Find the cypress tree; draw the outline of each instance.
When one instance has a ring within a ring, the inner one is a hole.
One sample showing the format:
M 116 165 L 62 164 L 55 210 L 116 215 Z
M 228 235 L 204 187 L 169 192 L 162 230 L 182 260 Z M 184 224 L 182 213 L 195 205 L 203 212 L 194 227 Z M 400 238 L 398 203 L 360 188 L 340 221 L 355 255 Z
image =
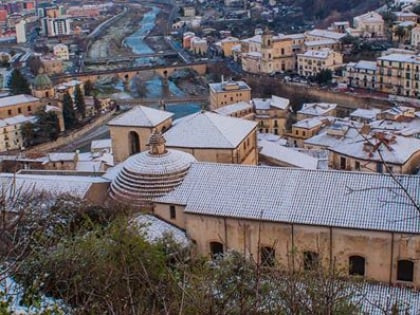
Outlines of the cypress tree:
M 75 127 L 76 123 L 76 118 L 73 101 L 71 97 L 68 92 L 66 92 L 63 97 L 63 117 L 64 121 L 65 129 L 71 129 Z
M 13 95 L 24 94 L 31 94 L 31 89 L 30 89 L 28 81 L 26 79 L 18 69 L 14 69 L 11 74 L 10 81 L 9 79 L 8 85 Z
M 81 118 L 84 119 L 86 114 L 86 107 L 84 98 L 83 94 L 79 85 L 78 84 L 75 88 L 74 96 L 74 100 L 77 111 Z

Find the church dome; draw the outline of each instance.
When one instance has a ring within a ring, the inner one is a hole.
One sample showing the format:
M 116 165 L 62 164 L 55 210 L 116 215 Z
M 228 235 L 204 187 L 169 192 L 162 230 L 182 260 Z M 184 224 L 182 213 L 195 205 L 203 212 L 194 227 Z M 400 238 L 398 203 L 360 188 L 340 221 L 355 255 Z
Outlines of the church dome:
M 51 80 L 48 75 L 43 72 L 42 68 L 41 68 L 38 75 L 35 78 L 33 84 L 33 89 L 36 90 L 44 90 L 51 89 L 53 86 L 53 84 Z
M 139 153 L 128 158 L 123 164 L 118 174 L 111 183 L 110 193 L 110 197 L 114 200 L 138 206 L 144 206 L 150 204 L 152 199 L 162 196 L 171 191 L 176 187 L 181 184 L 189 169 L 191 164 L 197 160 L 192 155 L 181 151 L 165 149 L 165 140 L 161 134 L 155 132 L 150 138 L 149 143 L 150 147 L 150 151 Z

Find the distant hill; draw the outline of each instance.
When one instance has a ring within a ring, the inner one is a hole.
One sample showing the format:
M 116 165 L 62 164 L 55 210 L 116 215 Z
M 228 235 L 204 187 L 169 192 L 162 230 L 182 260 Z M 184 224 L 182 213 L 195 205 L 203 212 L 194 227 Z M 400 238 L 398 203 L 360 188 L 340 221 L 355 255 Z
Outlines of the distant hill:
M 302 8 L 306 20 L 315 20 L 318 27 L 323 27 L 328 26 L 331 22 L 339 20 L 351 20 L 353 17 L 378 8 L 385 4 L 386 0 L 295 0 L 290 2 Z M 289 0 L 285 1 L 289 3 Z

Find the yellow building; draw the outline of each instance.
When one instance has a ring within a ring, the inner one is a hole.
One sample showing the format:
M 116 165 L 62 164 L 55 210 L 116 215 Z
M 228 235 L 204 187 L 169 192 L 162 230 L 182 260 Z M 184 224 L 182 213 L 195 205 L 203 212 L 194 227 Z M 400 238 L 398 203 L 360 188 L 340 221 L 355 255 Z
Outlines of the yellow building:
M 258 163 L 257 140 L 257 123 L 252 121 L 225 116 L 210 112 L 202 111 L 185 117 L 176 122 L 164 135 L 167 147 L 173 149 L 180 150 L 192 154 L 199 161 L 203 161 L 219 163 L 246 164 L 256 165 Z
M 294 260 L 296 268 L 304 268 L 304 262 L 311 258 L 327 268 L 333 264 L 353 275 L 361 276 L 367 279 L 395 285 L 406 285 L 418 287 L 420 283 L 420 268 L 419 264 L 420 232 L 416 207 L 411 203 L 399 183 L 404 183 L 404 188 L 418 201 L 420 177 L 397 177 L 397 182 L 390 176 L 371 173 L 309 170 L 299 169 L 201 163 L 193 163 L 181 185 L 162 197 L 155 199 L 154 213 L 159 217 L 185 230 L 196 246 L 197 252 L 210 256 L 233 250 L 253 259 L 257 257 L 263 261 L 265 252 L 269 252 L 276 261 L 285 266 L 290 262 L 290 252 L 295 252 Z
M 21 149 L 24 147 L 24 143 L 21 130 L 22 125 L 26 123 L 33 123 L 37 119 L 33 116 L 24 116 L 20 114 L 16 116 L 2 119 L 0 119 L 0 152 L 11 150 Z
M 108 124 L 112 141 L 112 148 L 115 164 L 123 161 L 133 154 L 147 150 L 147 144 L 154 129 L 160 132 L 163 132 L 171 126 L 173 114 L 166 112 L 142 106 L 137 106 L 127 112 L 120 115 L 109 122 Z
M 250 39 L 241 41 L 241 50 L 242 70 L 252 73 L 267 73 L 291 71 L 295 68 L 293 45 L 294 40 L 292 38 L 282 35 L 274 36 L 272 32 L 268 30 L 265 30 L 262 35 L 257 35 Z
M 225 57 L 229 57 L 233 55 L 233 51 L 232 51 L 234 47 L 240 44 L 240 42 L 238 38 L 234 37 L 227 37 L 218 42 L 217 45 L 220 46 L 222 52 Z
M 310 118 L 321 116 L 335 116 L 336 114 L 337 104 L 331 103 L 324 103 L 318 102 L 320 103 L 304 103 L 299 111 L 297 111 L 297 119 L 298 121 Z
M 222 82 L 209 84 L 210 98 L 210 108 L 214 110 L 226 105 L 237 103 L 243 101 L 248 103 L 251 99 L 251 88 L 243 81 L 234 81 L 230 80 L 225 82 L 222 77 Z
M 0 99 L 0 119 L 8 118 L 13 116 L 22 115 L 27 116 L 32 115 L 43 106 L 40 101 L 39 98 L 23 94 L 19 94 L 21 95 L 17 95 L 1 98 Z
M 360 87 L 370 89 L 377 89 L 377 65 L 375 61 L 361 60 L 355 63 L 348 63 L 346 66 L 346 70 L 344 76 L 346 79 L 348 86 L 353 87 Z
M 316 116 L 312 118 L 303 119 L 292 125 L 292 129 L 291 133 L 287 134 L 288 140 L 290 145 L 297 147 L 304 147 L 304 141 L 318 134 L 321 129 L 331 124 L 335 119 L 334 117 L 324 116 Z
M 362 34 L 362 36 L 371 38 L 380 37 L 384 37 L 384 20 L 380 14 L 373 11 L 361 15 L 353 18 L 353 27 Z
M 267 99 L 256 98 L 252 99 L 255 111 L 255 119 L 258 124 L 258 129 L 260 133 L 272 133 L 278 135 L 283 135 L 286 130 L 286 124 L 290 111 L 289 106 L 290 102 L 289 99 L 284 98 L 273 95 L 271 98 Z
M 383 92 L 407 96 L 411 96 L 415 97 L 419 95 L 420 90 L 419 86 L 420 74 L 420 57 L 413 54 L 405 54 L 395 53 L 377 58 L 378 89 Z
M 314 76 L 322 70 L 329 70 L 334 71 L 338 68 L 343 65 L 343 56 L 342 54 L 329 49 L 323 49 L 319 50 L 309 50 L 302 54 L 297 54 L 297 59 L 298 73 L 303 76 Z

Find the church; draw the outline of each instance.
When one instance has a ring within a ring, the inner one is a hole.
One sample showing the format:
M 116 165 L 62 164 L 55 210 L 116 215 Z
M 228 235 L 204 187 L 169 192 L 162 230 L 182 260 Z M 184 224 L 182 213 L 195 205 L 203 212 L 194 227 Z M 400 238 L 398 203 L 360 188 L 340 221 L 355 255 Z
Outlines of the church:
M 347 271 L 349 275 L 363 276 L 367 279 L 393 285 L 420 286 L 420 188 L 420 177 L 416 176 L 355 172 L 285 168 L 257 165 L 257 157 L 248 159 L 249 155 L 258 155 L 254 138 L 256 124 L 231 117 L 225 121 L 203 111 L 173 122 L 170 113 L 141 108 L 131 111 L 143 117 L 138 119 L 124 113 L 110 122 L 113 149 L 119 151 L 121 163 L 97 177 L 83 176 L 83 187 L 77 184 L 77 176 L 60 175 L 64 179 L 54 178 L 54 186 L 47 189 L 65 191 L 69 186 L 78 191 L 80 197 L 96 202 L 112 200 L 130 205 L 149 212 L 184 231 L 193 242 L 198 253 L 211 256 L 234 250 L 270 265 L 275 263 L 286 264 L 293 250 L 296 268 L 310 268 L 311 264 L 320 263 L 328 267 L 332 262 Z M 8 181 L 22 185 L 26 178 L 36 188 L 46 175 L 21 173 Z M 189 135 L 185 126 L 177 130 L 184 123 L 191 126 L 202 126 L 203 133 L 192 127 Z M 226 143 L 225 154 L 221 154 L 220 143 Z M 230 134 L 223 139 L 220 135 L 220 130 Z M 197 145 L 198 137 L 202 137 L 204 145 Z M 181 143 L 194 138 L 195 143 Z M 210 147 L 211 141 L 217 142 L 217 146 Z M 202 155 L 213 150 L 216 154 Z M 6 176 L 1 175 L 3 183 Z

